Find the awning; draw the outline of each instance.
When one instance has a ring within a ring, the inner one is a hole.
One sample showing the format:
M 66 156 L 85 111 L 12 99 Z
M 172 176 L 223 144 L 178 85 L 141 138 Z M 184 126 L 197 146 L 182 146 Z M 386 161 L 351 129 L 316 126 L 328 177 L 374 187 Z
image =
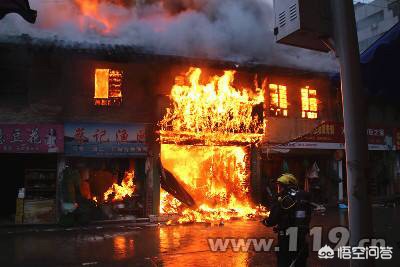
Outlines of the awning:
M 360 60 L 362 64 L 366 64 L 372 61 L 378 49 L 393 49 L 396 47 L 391 47 L 396 41 L 398 42 L 400 35 L 400 23 L 397 23 L 388 31 L 375 42 L 361 54 L 360 59 Z
M 397 97 L 400 97 L 400 76 L 398 70 L 398 65 L 400 62 L 400 22 L 395 25 L 360 55 L 360 59 L 362 74 L 363 86 L 368 97 L 376 97 L 387 102 L 393 102 L 398 101 Z M 340 82 L 340 74 L 337 73 L 331 77 L 332 82 L 336 83 Z
M 395 101 L 397 102 L 400 95 L 400 77 L 398 69 L 399 69 L 400 57 L 400 23 L 398 23 L 388 31 L 371 46 L 361 54 L 361 63 L 363 79 L 363 83 L 370 97 L 378 97 L 387 101 Z

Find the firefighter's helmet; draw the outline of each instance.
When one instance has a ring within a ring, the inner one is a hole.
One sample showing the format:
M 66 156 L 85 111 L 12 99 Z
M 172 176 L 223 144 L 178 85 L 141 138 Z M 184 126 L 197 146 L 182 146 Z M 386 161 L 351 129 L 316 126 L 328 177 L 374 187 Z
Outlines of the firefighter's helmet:
M 280 184 L 291 186 L 289 185 L 296 186 L 298 185 L 298 182 L 294 175 L 289 173 L 284 173 L 286 174 L 281 175 L 277 180 L 278 183 L 282 183 Z

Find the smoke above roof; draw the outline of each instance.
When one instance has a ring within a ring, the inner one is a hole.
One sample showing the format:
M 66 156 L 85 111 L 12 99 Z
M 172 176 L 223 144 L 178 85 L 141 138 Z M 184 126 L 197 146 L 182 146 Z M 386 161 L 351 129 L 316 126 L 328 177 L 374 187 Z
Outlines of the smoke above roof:
M 230 60 L 240 62 L 251 62 L 288 67 L 292 67 L 325 72 L 337 72 L 337 64 L 333 55 L 305 50 L 275 43 L 273 32 L 274 25 L 273 0 L 135 0 L 30 0 L 32 9 L 36 9 L 38 13 L 37 23 L 33 25 L 28 24 L 16 14 L 7 15 L 0 23 L 0 37 L 28 34 L 34 38 L 54 39 L 75 42 L 130 45 L 139 46 L 158 54 L 163 54 L 196 57 L 203 57 L 222 60 Z

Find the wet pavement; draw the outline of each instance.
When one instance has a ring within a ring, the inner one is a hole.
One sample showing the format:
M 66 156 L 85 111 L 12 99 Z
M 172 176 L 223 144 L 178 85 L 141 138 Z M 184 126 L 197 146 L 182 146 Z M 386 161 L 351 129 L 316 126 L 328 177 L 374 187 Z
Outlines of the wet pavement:
M 222 226 L 213 226 L 206 224 L 199 224 L 168 226 L 153 224 L 134 224 L 95 226 L 62 229 L 58 228 L 24 228 L 0 229 L 0 266 L 127 266 L 276 266 L 275 252 L 255 252 L 253 248 L 248 252 L 234 252 L 231 248 L 224 252 L 211 252 L 207 238 L 275 238 L 272 229 L 265 227 L 257 221 L 237 221 L 228 223 Z M 374 208 L 374 215 L 376 228 L 374 236 L 386 239 L 389 245 L 394 247 L 394 260 L 383 262 L 378 262 L 377 266 L 400 266 L 400 252 L 399 248 L 400 232 L 397 227 L 400 223 L 400 209 L 390 208 Z M 326 214 L 314 216 L 312 225 L 322 225 L 324 230 L 323 239 L 326 240 L 326 231 L 332 227 L 346 224 L 346 213 L 335 210 L 328 210 Z M 348 266 L 348 262 L 344 260 L 327 261 L 318 259 L 316 252 L 311 252 L 309 260 L 309 266 Z

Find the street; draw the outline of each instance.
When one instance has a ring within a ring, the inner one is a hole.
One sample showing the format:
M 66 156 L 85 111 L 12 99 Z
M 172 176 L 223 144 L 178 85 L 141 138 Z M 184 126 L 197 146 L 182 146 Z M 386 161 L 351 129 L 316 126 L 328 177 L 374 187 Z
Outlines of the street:
M 252 249 L 248 252 L 233 252 L 231 248 L 226 252 L 211 252 L 206 238 L 269 238 L 275 235 L 271 229 L 265 227 L 257 221 L 237 221 L 227 223 L 222 226 L 212 226 L 204 224 L 194 224 L 170 226 L 151 224 L 134 225 L 130 224 L 123 224 L 69 228 L 18 228 L 1 230 L 0 247 L 1 251 L 0 266 L 276 266 L 275 252 L 256 252 Z M 399 241 L 400 231 L 394 227 L 400 221 L 399 208 L 375 208 L 374 212 L 377 223 L 376 237 L 385 238 L 390 246 Z M 339 213 L 335 210 L 328 210 L 326 215 L 317 215 L 313 217 L 312 225 L 323 225 L 324 232 L 332 227 L 340 224 L 346 216 L 345 212 Z M 312 252 L 309 261 L 309 266 L 348 266 L 348 262 L 343 260 L 329 261 L 318 259 L 316 252 Z M 393 252 L 394 260 L 385 262 L 381 261 L 376 266 L 398 266 L 399 260 L 399 246 L 396 245 Z

